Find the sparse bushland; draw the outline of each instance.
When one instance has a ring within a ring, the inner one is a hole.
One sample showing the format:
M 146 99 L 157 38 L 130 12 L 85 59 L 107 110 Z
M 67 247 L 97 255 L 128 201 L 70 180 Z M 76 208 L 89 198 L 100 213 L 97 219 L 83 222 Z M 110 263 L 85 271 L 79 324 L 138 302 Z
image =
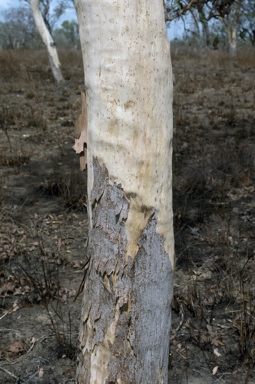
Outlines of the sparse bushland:
M 174 72 L 176 80 L 174 91 L 174 207 L 176 250 L 176 271 L 173 307 L 173 323 L 171 341 L 170 382 L 179 383 L 227 383 L 250 383 L 254 382 L 255 308 L 254 278 L 255 274 L 255 212 L 254 207 L 255 163 L 255 100 L 254 73 L 255 53 L 251 50 L 240 52 L 234 61 L 224 51 L 202 52 L 172 46 Z M 44 368 L 43 383 L 55 382 L 56 378 L 75 380 L 75 362 L 70 359 L 76 341 L 80 314 L 80 297 L 73 301 L 83 277 L 83 267 L 86 260 L 86 175 L 79 172 L 79 160 L 72 151 L 74 123 L 81 110 L 80 92 L 84 89 L 81 55 L 79 51 L 60 51 L 64 77 L 68 80 L 65 88 L 56 88 L 44 51 L 0 51 L 1 88 L 0 127 L 1 131 L 0 150 L 0 218 L 1 222 L 0 241 L 0 330 L 4 332 L 0 366 L 24 380 L 38 378 L 38 366 Z M 14 342 L 18 340 L 31 345 L 32 336 L 37 340 L 27 356 L 26 349 L 12 353 Z M 8 373 L 1 371 L 6 383 L 16 382 Z
M 241 52 L 234 60 L 223 52 L 194 53 L 191 49 L 185 53 L 173 47 L 173 60 L 176 79 L 174 109 L 175 113 L 174 160 L 174 196 L 176 259 L 176 276 L 173 306 L 172 359 L 172 380 L 188 383 L 193 374 L 199 381 L 202 371 L 212 375 L 212 382 L 232 383 L 237 382 L 247 383 L 253 381 L 255 335 L 254 316 L 255 310 L 254 277 L 255 270 L 254 235 L 255 227 L 253 198 L 255 181 L 254 108 L 254 87 L 250 82 L 250 74 L 254 72 L 254 52 L 248 51 Z M 183 368 L 175 373 L 175 366 Z

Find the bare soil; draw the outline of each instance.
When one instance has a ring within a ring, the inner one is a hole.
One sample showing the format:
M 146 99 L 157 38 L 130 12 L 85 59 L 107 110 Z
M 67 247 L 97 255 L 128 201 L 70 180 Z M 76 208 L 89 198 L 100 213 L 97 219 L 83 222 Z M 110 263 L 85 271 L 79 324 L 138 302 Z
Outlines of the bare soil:
M 243 51 L 234 59 L 218 51 L 200 53 L 191 48 L 173 47 L 173 68 L 175 76 L 174 103 L 174 211 L 176 246 L 176 265 L 170 362 L 169 367 L 169 383 L 182 384 L 223 383 L 255 383 L 255 192 L 255 52 Z M 86 173 L 79 170 L 79 159 L 72 149 L 74 138 L 74 123 L 81 110 L 80 92 L 84 89 L 81 56 L 79 52 L 60 52 L 66 84 L 58 88 L 53 80 L 45 52 L 0 52 L 0 221 L 0 383 L 26 383 L 65 384 L 75 382 L 78 331 L 80 318 L 81 294 L 76 297 L 83 277 L 83 267 L 86 261 L 87 218 L 86 213 Z

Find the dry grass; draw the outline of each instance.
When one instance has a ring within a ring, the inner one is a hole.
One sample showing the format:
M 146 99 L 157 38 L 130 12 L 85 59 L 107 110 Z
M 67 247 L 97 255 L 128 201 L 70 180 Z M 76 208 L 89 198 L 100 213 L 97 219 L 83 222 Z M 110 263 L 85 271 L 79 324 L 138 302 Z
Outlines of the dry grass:
M 174 109 L 174 210 L 175 216 L 176 264 L 175 290 L 173 305 L 172 368 L 179 364 L 183 371 L 171 379 L 178 381 L 181 376 L 184 383 L 196 369 L 200 371 L 199 364 L 194 355 L 200 355 L 199 359 L 207 366 L 208 372 L 212 375 L 213 368 L 218 366 L 215 380 L 232 383 L 237 382 L 247 383 L 253 380 L 255 345 L 255 304 L 254 283 L 255 270 L 254 235 L 255 231 L 254 210 L 255 161 L 254 128 L 255 115 L 254 110 L 255 89 L 251 82 L 254 71 L 255 53 L 250 50 L 241 51 L 234 60 L 223 52 L 200 52 L 189 50 L 187 51 L 173 47 L 173 66 L 176 79 Z
M 172 46 L 172 53 L 176 85 L 174 91 L 174 216 L 176 247 L 176 271 L 173 307 L 173 334 L 171 339 L 172 361 L 172 382 L 187 382 L 194 369 L 206 368 L 210 374 L 216 365 L 219 369 L 214 378 L 217 383 L 223 378 L 240 378 L 239 382 L 246 383 L 252 378 L 255 358 L 255 269 L 254 238 L 255 228 L 254 215 L 255 151 L 254 139 L 255 103 L 254 71 L 255 53 L 250 50 L 241 51 L 234 60 L 222 51 L 200 52 L 191 48 Z M 0 163 L 1 175 L 0 179 L 1 213 L 12 212 L 13 206 L 5 189 L 10 180 L 17 185 L 31 183 L 28 196 L 16 204 L 29 209 L 35 214 L 38 201 L 52 201 L 67 215 L 86 210 L 86 181 L 79 174 L 78 158 L 72 162 L 73 127 L 80 110 L 80 92 L 83 88 L 83 71 L 80 51 L 60 52 L 60 58 L 67 83 L 65 87 L 56 88 L 50 70 L 46 53 L 25 51 L 11 52 L 1 51 L 0 61 L 5 101 L 0 108 L 0 127 L 2 131 Z M 40 303 L 45 302 L 48 311 L 59 289 L 58 261 L 51 267 L 45 247 L 41 246 L 37 255 L 38 272 L 32 274 L 22 264 L 26 278 L 38 293 Z M 24 254 L 20 236 L 12 236 L 1 251 L 3 266 Z M 69 337 L 62 338 L 62 322 L 55 322 L 54 316 L 52 327 L 59 342 L 66 345 Z M 68 263 L 55 245 L 55 257 L 64 267 Z M 37 217 L 38 226 L 46 225 L 44 221 Z M 45 236 L 40 235 L 39 243 L 45 242 Z M 47 241 L 51 235 L 49 231 Z
M 255 51 L 249 47 L 244 47 L 239 49 L 236 57 L 231 57 L 226 51 L 222 50 L 212 50 L 208 49 L 202 50 L 193 46 L 188 46 L 185 44 L 173 42 L 171 45 L 171 55 L 173 63 L 180 62 L 185 62 L 186 70 L 192 69 L 195 66 L 218 69 L 228 69 L 232 66 L 238 66 L 242 69 L 254 69 Z

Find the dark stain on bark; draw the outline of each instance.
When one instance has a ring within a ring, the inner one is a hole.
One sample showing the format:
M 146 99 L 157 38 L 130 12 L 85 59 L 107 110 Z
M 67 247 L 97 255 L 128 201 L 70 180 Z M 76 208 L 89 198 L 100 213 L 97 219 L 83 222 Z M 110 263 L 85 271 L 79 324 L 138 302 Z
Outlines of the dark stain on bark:
M 110 361 L 108 365 L 108 378 L 105 384 L 116 383 L 119 377 L 123 384 L 167 383 L 167 378 L 171 316 L 172 284 L 172 270 L 169 258 L 164 249 L 164 239 L 156 231 L 157 220 L 154 211 L 150 209 L 151 213 L 149 220 L 138 241 L 138 253 L 134 259 L 125 257 L 126 253 L 127 238 L 125 230 L 125 222 L 128 216 L 129 204 L 120 185 L 109 185 L 109 177 L 106 167 L 94 159 L 94 184 L 92 193 L 93 201 L 97 201 L 93 209 L 93 227 L 90 232 L 89 251 L 91 262 L 85 285 L 85 300 L 83 308 L 83 339 L 80 346 L 84 347 L 88 336 L 87 332 L 86 323 L 88 316 L 93 327 L 92 349 L 103 341 L 106 331 L 115 319 L 116 306 L 119 306 L 119 316 L 115 332 L 115 340 L 113 344 L 109 343 L 110 353 Z M 79 372 L 86 371 L 85 377 L 79 377 L 78 383 L 89 383 L 90 373 L 90 351 L 86 351 L 81 359 Z M 143 207 L 145 212 L 150 208 Z

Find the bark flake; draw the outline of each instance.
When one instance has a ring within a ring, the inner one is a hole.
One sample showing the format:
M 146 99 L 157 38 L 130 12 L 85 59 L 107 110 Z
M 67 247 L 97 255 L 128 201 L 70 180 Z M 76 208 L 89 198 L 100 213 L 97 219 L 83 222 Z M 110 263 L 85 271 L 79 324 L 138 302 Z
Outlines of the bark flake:
M 81 92 L 82 104 L 82 111 L 76 122 L 75 127 L 74 136 L 75 134 L 75 143 L 73 147 L 73 148 L 76 152 L 76 153 L 80 155 L 80 169 L 83 170 L 86 168 L 87 162 L 87 113 L 86 98 L 85 93 Z

